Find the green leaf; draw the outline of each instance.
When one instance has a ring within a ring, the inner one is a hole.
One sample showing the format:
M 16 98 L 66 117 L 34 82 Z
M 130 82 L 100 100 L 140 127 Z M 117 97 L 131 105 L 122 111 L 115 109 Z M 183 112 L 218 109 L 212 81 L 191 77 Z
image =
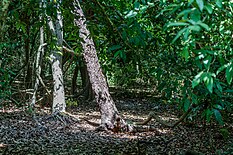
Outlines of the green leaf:
M 191 13 L 190 14 L 190 19 L 196 22 L 201 20 L 201 14 L 199 10 L 197 9 L 193 9 L 195 10 Z
M 138 13 L 132 10 L 124 17 L 127 18 L 132 18 L 136 16 L 137 14 Z
M 212 74 L 208 72 L 209 73 L 202 74 L 202 78 L 207 88 L 210 92 L 211 94 L 213 91 L 213 79 Z
M 224 123 L 222 119 L 222 116 L 220 112 L 218 111 L 220 110 L 214 109 L 213 110 L 214 114 L 217 121 L 220 125 L 223 125 Z
M 121 50 L 119 50 L 114 54 L 114 58 L 115 58 L 120 54 Z
M 195 88 L 201 81 L 202 74 L 204 73 L 202 70 L 201 72 L 197 74 L 192 82 L 192 88 Z
M 206 112 L 206 119 L 209 124 L 211 117 L 212 113 L 210 109 L 207 109 Z
M 189 38 L 189 36 L 190 32 L 189 29 L 187 29 L 184 34 L 184 39 L 186 42 Z
M 211 60 L 212 62 L 212 57 L 211 56 L 207 56 L 203 61 L 204 66 L 207 70 L 208 69 L 210 68 Z
M 223 89 L 222 91 L 222 87 L 220 83 L 221 82 L 216 81 L 216 85 L 218 90 L 222 93 Z
M 107 50 L 112 51 L 122 48 L 121 47 L 120 45 L 119 45 L 114 45 L 112 46 Z
M 219 110 L 223 110 L 224 109 L 221 105 L 217 104 L 213 105 L 214 108 Z
M 198 5 L 200 10 L 202 11 L 204 7 L 204 3 L 203 0 L 196 0 L 196 1 Z
M 222 8 L 222 0 L 216 0 L 216 5 L 220 8 Z
M 208 12 L 210 14 L 212 14 L 213 10 L 212 5 L 211 4 L 207 4 L 206 3 L 205 8 Z
M 209 26 L 207 24 L 203 23 L 200 21 L 199 21 L 196 23 L 208 31 L 210 30 Z
M 147 2 L 148 6 L 152 6 L 151 7 L 155 6 L 155 4 L 150 2 Z
M 172 45 L 184 32 L 185 30 L 186 32 L 187 28 L 184 28 L 182 29 L 177 33 L 176 37 L 172 40 Z
M 185 112 L 188 111 L 188 110 L 190 106 L 190 100 L 187 98 L 186 97 L 184 104 L 184 108 Z
M 231 84 L 233 75 L 233 63 L 232 63 L 227 67 L 226 72 L 226 77 L 228 84 Z
M 136 1 L 134 4 L 134 9 L 138 11 L 140 6 L 140 3 Z
M 191 11 L 192 13 L 192 9 L 186 9 L 188 10 L 184 10 L 177 15 L 177 18 L 179 18 L 183 16 L 186 16 L 186 18 Z
M 142 4 L 145 5 L 146 4 L 146 0 L 142 0 Z
M 229 90 L 225 90 L 224 92 L 233 93 L 233 90 L 227 89 Z
M 185 46 L 182 52 L 182 56 L 185 60 L 186 62 L 188 60 L 189 56 L 188 46 Z
M 226 64 L 222 66 L 217 70 L 216 75 L 217 75 L 222 71 L 230 65 L 228 64 Z
M 201 30 L 200 26 L 196 25 L 192 26 L 189 26 L 188 29 L 198 32 Z
M 189 4 L 188 2 L 188 6 L 189 6 L 195 1 L 193 0 L 188 0 Z
M 122 58 L 124 62 L 126 59 L 126 55 L 124 51 L 120 50 L 120 54 L 119 52 L 120 58 Z
M 166 26 L 168 27 L 175 26 L 186 26 L 190 24 L 183 22 L 175 22 L 174 23 L 170 23 Z
M 211 92 L 209 93 L 213 93 L 213 77 L 209 76 L 208 75 L 208 79 L 206 81 L 206 85 L 207 89 Z

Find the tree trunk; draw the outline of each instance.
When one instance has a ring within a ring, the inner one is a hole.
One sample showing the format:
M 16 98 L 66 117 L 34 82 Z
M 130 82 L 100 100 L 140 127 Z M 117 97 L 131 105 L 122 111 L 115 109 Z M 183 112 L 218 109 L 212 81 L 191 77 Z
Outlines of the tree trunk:
M 73 4 L 74 4 L 75 25 L 79 27 L 79 35 L 82 40 L 81 45 L 82 43 L 84 60 L 86 64 L 88 73 L 90 80 L 91 85 L 94 92 L 95 99 L 99 106 L 101 115 L 101 126 L 105 129 L 113 129 L 114 127 L 114 123 L 116 119 L 120 117 L 117 109 L 113 100 L 110 95 L 106 80 L 104 75 L 103 75 L 101 67 L 99 63 L 94 43 L 92 38 L 91 38 L 89 30 L 87 28 L 86 23 L 86 19 L 83 12 L 82 8 L 81 8 L 78 0 L 74 0 Z
M 30 37 L 29 39 L 30 33 L 30 29 L 29 22 L 30 21 L 26 20 L 26 25 L 27 23 L 26 29 L 27 35 L 25 36 L 26 38 L 24 39 L 25 45 L 25 63 L 27 66 L 25 80 L 25 85 L 26 89 L 30 88 L 31 87 L 32 75 L 32 70 L 30 60 Z M 26 19 L 28 18 L 26 15 Z
M 41 64 L 44 53 L 44 27 L 42 27 L 44 26 L 40 27 L 40 44 L 39 48 L 37 52 L 36 59 L 35 70 L 36 74 L 35 72 L 35 77 L 34 90 L 31 103 L 31 106 L 33 109 L 36 102 L 36 94 L 38 89 L 39 83 L 39 77 L 41 74 Z M 42 20 L 42 18 L 40 15 L 40 20 Z M 40 5 L 42 6 L 42 1 Z
M 62 54 L 63 34 L 62 27 L 63 29 L 62 18 L 62 17 L 60 9 L 61 0 L 59 1 L 57 1 L 57 7 L 56 5 L 57 13 L 57 18 L 55 24 L 55 29 L 52 22 L 52 19 L 48 17 L 49 18 L 48 21 L 49 27 L 52 32 L 55 37 L 56 35 L 56 46 L 53 50 L 50 56 L 52 63 L 52 71 L 54 84 L 53 97 L 53 102 L 52 111 L 53 113 L 58 112 L 65 112 L 66 105 L 65 103 L 65 99 L 64 84 L 63 80 L 62 63 L 61 64 L 62 58 Z

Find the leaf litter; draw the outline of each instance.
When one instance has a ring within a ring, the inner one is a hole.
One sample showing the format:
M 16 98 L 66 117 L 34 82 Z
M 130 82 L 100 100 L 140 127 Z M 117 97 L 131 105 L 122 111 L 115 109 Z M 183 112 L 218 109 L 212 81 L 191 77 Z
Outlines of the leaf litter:
M 20 110 L 10 111 L 12 112 L 0 110 L 0 154 L 20 154 L 24 155 L 37 154 L 57 154 L 61 155 L 76 154 L 82 154 L 125 155 L 167 155 L 183 154 L 187 150 L 191 150 L 204 153 L 202 154 L 231 154 L 233 141 L 233 136 L 231 132 L 229 134 L 225 139 L 219 131 L 221 129 L 217 124 L 200 125 L 197 123 L 189 124 L 184 122 L 174 129 L 166 127 L 152 120 L 148 126 L 153 126 L 157 130 L 152 132 L 126 133 L 120 133 L 116 134 L 112 132 L 96 132 L 94 128 L 82 119 L 85 118 L 94 122 L 100 122 L 100 115 L 94 102 L 87 103 L 83 103 L 76 107 L 68 108 L 67 110 L 71 115 L 51 115 L 45 110 L 38 110 L 34 117 Z M 126 99 L 122 100 L 116 100 L 116 105 L 126 121 L 130 124 L 130 123 L 143 120 L 154 106 L 155 110 L 160 112 L 161 116 L 168 117 L 169 115 L 172 117 L 178 113 L 173 106 L 168 106 L 160 105 L 157 103 L 147 103 L 151 101 L 132 99 Z M 232 122 L 228 122 L 225 127 L 229 131 L 233 131 Z

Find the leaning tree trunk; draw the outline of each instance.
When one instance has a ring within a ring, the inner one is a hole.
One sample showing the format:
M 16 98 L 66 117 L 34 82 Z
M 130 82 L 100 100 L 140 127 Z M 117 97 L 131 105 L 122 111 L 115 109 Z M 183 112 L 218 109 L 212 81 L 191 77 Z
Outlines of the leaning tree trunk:
M 74 4 L 75 25 L 79 27 L 79 35 L 82 40 L 82 42 L 81 43 L 84 51 L 83 52 L 84 60 L 86 64 L 88 73 L 90 80 L 92 88 L 94 92 L 95 99 L 99 106 L 101 115 L 101 126 L 105 129 L 113 129 L 114 127 L 114 122 L 120 117 L 117 109 L 113 100 L 110 95 L 106 80 L 104 75 L 103 75 L 101 67 L 99 63 L 94 43 L 92 38 L 91 38 L 89 30 L 87 28 L 86 23 L 86 19 L 83 12 L 78 0 L 74 0 L 73 4 Z
M 62 21 L 62 17 L 60 9 L 61 0 L 57 2 L 56 10 L 57 8 L 57 15 L 55 23 L 55 29 L 52 20 L 49 16 L 48 19 L 48 23 L 49 27 L 56 39 L 56 46 L 53 50 L 50 56 L 52 63 L 52 71 L 54 84 L 53 97 L 53 102 L 52 111 L 53 113 L 58 112 L 65 112 L 66 105 L 65 103 L 65 99 L 64 84 L 63 80 L 62 63 L 61 64 L 62 58 L 62 52 L 63 36 L 63 32 L 62 30 L 63 26 Z

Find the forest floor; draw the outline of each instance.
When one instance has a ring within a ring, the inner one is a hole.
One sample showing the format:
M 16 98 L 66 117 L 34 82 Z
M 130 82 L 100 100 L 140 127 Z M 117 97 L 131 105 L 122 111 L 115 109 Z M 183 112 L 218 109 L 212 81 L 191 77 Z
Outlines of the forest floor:
M 191 150 L 204 153 L 208 155 L 215 154 L 233 154 L 233 127 L 232 122 L 227 122 L 224 127 L 220 127 L 214 123 L 205 125 L 201 122 L 189 123 L 181 123 L 177 128 L 168 128 L 152 120 L 148 125 L 152 126 L 157 130 L 152 132 L 130 133 L 96 132 L 94 127 L 82 119 L 85 118 L 93 122 L 100 122 L 100 114 L 96 105 L 94 102 L 83 102 L 75 106 L 66 109 L 72 116 L 65 115 L 63 116 L 49 115 L 47 108 L 40 110 L 33 117 L 22 108 L 13 109 L 13 108 L 0 109 L 0 155 L 5 154 L 20 154 L 24 155 L 35 154 L 49 154 L 68 155 L 83 154 L 92 155 L 96 154 L 101 155 L 147 155 L 175 155 L 183 154 L 187 150 Z M 145 120 L 150 111 L 157 111 L 160 115 L 162 119 L 167 119 L 171 121 L 177 120 L 180 115 L 177 107 L 163 103 L 158 100 L 135 98 L 135 99 L 114 97 L 115 102 L 121 114 L 128 123 Z M 224 135 L 226 129 L 230 132 Z M 233 121 L 232 117 L 230 120 Z

